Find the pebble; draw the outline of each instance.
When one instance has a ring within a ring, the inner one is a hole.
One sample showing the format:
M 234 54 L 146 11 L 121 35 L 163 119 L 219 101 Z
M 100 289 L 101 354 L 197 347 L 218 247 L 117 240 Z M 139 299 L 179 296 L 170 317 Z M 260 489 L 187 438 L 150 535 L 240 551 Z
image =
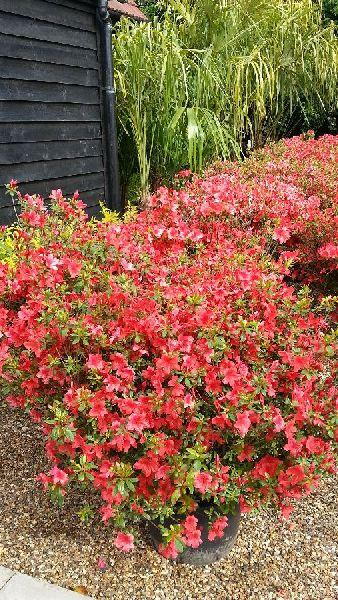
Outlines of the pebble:
M 229 557 L 216 564 L 198 569 L 185 565 L 176 565 L 162 558 L 152 549 L 147 540 L 131 554 L 123 555 L 112 546 L 113 531 L 98 520 L 89 527 L 84 527 L 74 514 L 84 502 L 83 491 L 67 497 L 64 509 L 58 510 L 36 484 L 35 475 L 47 468 L 42 439 L 37 429 L 24 414 L 0 404 L 0 563 L 4 566 L 73 590 L 81 588 L 96 600 L 337 600 L 338 594 L 336 567 L 337 558 L 338 520 L 336 482 L 333 478 L 326 480 L 313 495 L 298 502 L 292 515 L 295 526 L 290 529 L 290 523 L 281 521 L 278 515 L 266 509 L 254 515 L 243 515 L 238 539 Z M 98 567 L 99 557 L 103 557 L 109 568 L 103 572 Z

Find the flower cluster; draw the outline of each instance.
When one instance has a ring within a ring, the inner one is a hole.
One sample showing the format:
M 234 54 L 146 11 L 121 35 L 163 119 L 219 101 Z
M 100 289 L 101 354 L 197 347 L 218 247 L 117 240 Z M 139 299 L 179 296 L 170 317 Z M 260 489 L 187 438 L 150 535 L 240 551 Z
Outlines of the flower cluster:
M 311 492 L 323 473 L 334 471 L 334 441 L 338 436 L 336 422 L 337 388 L 333 379 L 336 344 L 332 315 L 335 299 L 331 296 L 313 298 L 309 287 L 299 287 L 294 264 L 300 277 L 309 277 L 309 265 L 315 259 L 320 265 L 316 279 L 333 269 L 334 247 L 333 191 L 331 170 L 314 169 L 316 162 L 332 161 L 338 145 L 335 138 L 327 137 L 317 141 L 297 139 L 285 142 L 239 166 L 224 165 L 204 178 L 195 178 L 177 190 L 162 188 L 149 200 L 149 207 L 129 223 L 107 223 L 88 220 L 77 195 L 67 201 L 59 190 L 53 192 L 48 212 L 40 197 L 21 196 L 22 212 L 13 237 L 17 258 L 0 266 L 0 349 L 1 389 L 10 405 L 27 410 L 46 436 L 46 451 L 53 467 L 38 477 L 45 488 L 59 503 L 71 486 L 91 486 L 101 501 L 100 516 L 117 529 L 116 546 L 125 551 L 133 549 L 133 523 L 145 518 L 158 521 L 163 532 L 162 554 L 174 558 L 185 546 L 196 547 L 201 543 L 201 531 L 194 513 L 200 502 L 208 502 L 210 522 L 208 537 L 211 541 L 221 536 L 227 525 L 227 515 L 240 504 L 242 512 L 268 502 L 280 507 L 285 516 L 291 511 L 290 500 Z M 302 175 L 311 162 L 313 170 L 311 182 Z M 82 508 L 84 520 L 93 514 L 92 505 Z M 310 248 L 301 237 L 313 235 Z
M 338 142 L 336 136 L 327 135 L 315 140 L 312 131 L 302 136 L 284 140 L 256 152 L 244 163 L 232 163 L 217 165 L 210 170 L 210 175 L 203 183 L 196 179 L 195 188 L 198 197 L 200 191 L 203 196 L 210 191 L 217 202 L 221 218 L 226 218 L 229 225 L 244 227 L 260 235 L 260 240 L 266 251 L 272 252 L 275 257 L 283 254 L 293 259 L 292 268 L 289 275 L 297 281 L 309 284 L 317 284 L 320 292 L 324 288 L 331 289 L 333 280 L 337 285 L 333 272 L 337 270 L 338 244 L 337 182 L 338 174 Z M 227 210 L 231 213 L 231 218 L 226 214 Z

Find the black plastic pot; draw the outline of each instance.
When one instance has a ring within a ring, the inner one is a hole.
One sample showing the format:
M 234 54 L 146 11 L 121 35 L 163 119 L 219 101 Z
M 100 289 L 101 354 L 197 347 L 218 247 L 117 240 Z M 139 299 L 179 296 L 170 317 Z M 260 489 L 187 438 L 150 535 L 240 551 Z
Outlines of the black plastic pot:
M 205 508 L 199 507 L 194 514 L 198 520 L 198 525 L 202 531 L 201 536 L 203 541 L 201 545 L 196 549 L 188 547 L 177 557 L 176 562 L 198 566 L 204 566 L 215 562 L 227 556 L 231 550 L 235 543 L 239 528 L 240 520 L 240 510 L 238 505 L 234 514 L 227 514 L 228 525 L 224 532 L 224 536 L 213 541 L 208 541 L 208 519 L 205 512 Z M 148 531 L 153 544 L 156 550 L 162 542 L 160 529 L 154 523 L 147 523 Z M 170 525 L 169 520 L 164 524 Z

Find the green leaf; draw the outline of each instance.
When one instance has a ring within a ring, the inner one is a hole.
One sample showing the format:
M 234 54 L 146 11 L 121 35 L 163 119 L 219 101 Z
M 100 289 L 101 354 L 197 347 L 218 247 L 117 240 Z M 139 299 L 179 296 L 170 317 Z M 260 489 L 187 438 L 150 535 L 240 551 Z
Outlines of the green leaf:
M 174 504 L 178 501 L 181 496 L 181 492 L 180 488 L 177 488 L 173 493 L 171 496 L 171 503 Z
M 178 551 L 179 552 L 183 552 L 183 551 L 185 548 L 185 546 L 180 539 L 175 539 L 175 544 L 176 548 Z

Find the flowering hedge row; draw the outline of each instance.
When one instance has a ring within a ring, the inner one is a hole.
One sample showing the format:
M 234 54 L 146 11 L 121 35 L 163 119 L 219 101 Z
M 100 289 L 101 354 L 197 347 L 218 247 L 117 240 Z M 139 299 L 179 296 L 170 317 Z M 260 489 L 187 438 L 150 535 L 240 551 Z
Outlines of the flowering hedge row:
M 318 282 L 320 291 L 325 291 L 325 284 L 332 281 L 332 274 L 337 269 L 338 249 L 337 183 L 338 177 L 338 164 L 337 137 L 328 135 L 316 140 L 309 131 L 308 134 L 279 142 L 254 153 L 251 158 L 243 163 L 220 164 L 213 167 L 205 180 L 195 179 L 190 188 L 199 212 L 204 216 L 216 217 L 226 221 L 229 231 L 233 227 L 242 229 L 259 236 L 265 250 L 277 257 L 281 255 L 292 257 L 292 269 L 290 275 L 299 282 L 311 283 Z M 208 202 L 212 197 L 212 205 Z
M 286 517 L 292 509 L 289 501 L 311 491 L 323 473 L 334 471 L 334 440 L 338 438 L 336 416 L 337 390 L 333 375 L 337 338 L 333 327 L 335 298 L 320 292 L 314 301 L 309 287 L 300 287 L 299 281 L 316 279 L 317 289 L 325 274 L 332 272 L 336 258 L 333 166 L 337 156 L 337 138 L 327 136 L 319 140 L 293 139 L 273 147 L 243 164 L 218 166 L 204 178 L 194 178 L 174 191 L 163 187 L 149 200 L 149 208 L 138 215 L 133 222 L 113 224 L 88 220 L 77 195 L 66 201 L 59 190 L 52 192 L 49 213 L 38 196 L 21 198 L 23 210 L 12 237 L 16 256 L 0 267 L 0 348 L 1 388 L 11 406 L 25 409 L 40 424 L 46 437 L 46 451 L 54 467 L 38 477 L 54 499 L 60 501 L 71 486 L 93 486 L 101 500 L 100 517 L 117 528 L 116 546 L 127 551 L 133 547 L 132 524 L 142 519 L 176 518 L 177 524 L 162 526 L 164 555 L 173 558 L 186 546 L 198 547 L 202 537 L 193 513 L 201 500 L 209 502 L 210 540 L 221 536 L 227 521 L 226 515 L 239 503 L 243 512 L 266 502 L 279 506 Z M 86 504 L 81 512 L 84 519 L 92 517 L 94 508 Z M 9 193 L 18 194 L 13 181 Z

